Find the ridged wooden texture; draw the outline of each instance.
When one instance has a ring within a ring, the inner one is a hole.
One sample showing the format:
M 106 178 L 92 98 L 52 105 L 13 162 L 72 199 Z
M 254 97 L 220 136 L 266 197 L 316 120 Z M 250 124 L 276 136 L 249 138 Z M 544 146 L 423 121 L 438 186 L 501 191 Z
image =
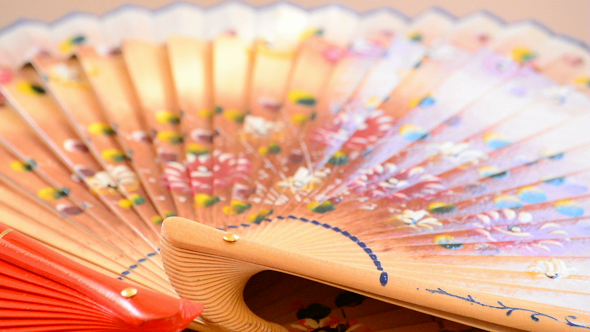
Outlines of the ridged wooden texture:
M 221 331 L 266 332 L 282 332 L 287 330 L 276 324 L 268 322 L 257 316 L 248 308 L 243 298 L 243 292 L 249 278 L 265 269 L 264 267 L 217 256 L 183 250 L 170 244 L 163 237 L 162 244 L 163 256 L 171 282 L 181 297 L 201 302 L 207 308 L 202 318 L 207 325 Z

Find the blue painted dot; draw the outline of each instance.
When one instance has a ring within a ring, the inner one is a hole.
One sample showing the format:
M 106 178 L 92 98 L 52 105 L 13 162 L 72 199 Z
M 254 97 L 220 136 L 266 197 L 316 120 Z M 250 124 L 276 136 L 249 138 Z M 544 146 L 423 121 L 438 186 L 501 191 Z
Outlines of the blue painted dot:
M 137 261 L 140 263 L 143 263 L 147 261 L 147 259 L 145 258 L 141 258 Z
M 74 44 L 82 44 L 86 41 L 86 37 L 82 35 L 79 35 L 72 38 L 71 41 Z
M 528 203 L 533 203 L 531 204 L 545 202 L 547 199 L 546 194 L 542 192 L 524 192 L 519 195 L 519 196 L 522 200 Z
M 138 268 L 138 265 L 132 265 L 128 268 L 130 269 L 134 269 Z
M 566 182 L 566 178 L 564 177 L 559 177 L 557 178 L 546 180 L 544 182 L 551 185 L 558 186 L 562 185 Z
M 417 141 L 426 137 L 427 135 L 427 133 L 421 132 L 416 132 L 414 133 L 408 133 L 405 135 L 404 136 L 405 139 L 412 142 Z
M 548 158 L 552 160 L 558 160 L 563 159 L 565 154 L 563 153 L 559 153 L 561 154 L 557 154 L 547 157 Z
M 231 229 L 235 229 L 239 227 L 234 225 L 230 225 L 226 228 Z
M 386 286 L 388 282 L 388 273 L 386 272 L 382 272 L 380 276 L 380 282 L 382 286 Z
M 423 107 L 427 107 L 431 106 L 435 104 L 435 99 L 431 97 L 427 97 L 421 100 L 419 104 L 419 105 Z
M 126 270 L 127 271 L 123 271 L 121 274 L 124 276 L 126 276 L 130 274 L 130 271 Z
M 320 225 L 320 223 L 316 220 L 312 220 L 311 223 L 315 225 Z
M 331 227 L 331 226 L 325 223 L 321 225 L 323 226 L 321 227 L 327 228 L 325 229 L 330 229 Z
M 493 149 L 499 149 L 509 145 L 510 143 L 510 142 L 498 140 L 492 140 L 487 142 L 487 145 Z
M 556 209 L 558 212 L 564 215 L 572 217 L 580 217 L 584 215 L 584 210 L 582 207 L 578 206 L 557 206 Z
M 147 254 L 147 257 L 153 257 L 157 255 L 157 253 L 151 253 Z

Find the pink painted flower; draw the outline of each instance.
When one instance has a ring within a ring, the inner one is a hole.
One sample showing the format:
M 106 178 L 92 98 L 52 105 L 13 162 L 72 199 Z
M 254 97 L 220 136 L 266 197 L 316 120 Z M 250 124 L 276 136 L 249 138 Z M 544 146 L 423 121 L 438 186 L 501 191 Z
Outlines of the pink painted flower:
M 351 44 L 349 52 L 352 54 L 362 56 L 370 57 L 374 57 L 380 55 L 384 50 L 384 45 L 380 40 L 371 38 L 359 38 L 354 40 Z
M 259 105 L 264 109 L 273 112 L 278 112 L 282 106 L 280 102 L 272 98 L 268 98 L 262 97 L 258 100 Z
M 332 63 L 336 63 L 337 62 L 345 55 L 346 51 L 343 49 L 337 46 L 329 45 L 322 51 L 323 58 Z
M 0 84 L 5 84 L 10 82 L 13 78 L 13 74 L 11 70 L 4 68 L 0 68 Z
M 364 123 L 359 126 L 357 131 L 352 136 L 344 145 L 345 147 L 359 151 L 362 150 L 378 141 L 381 138 L 393 127 L 394 119 L 379 109 L 370 114 Z
M 212 194 L 213 192 L 212 181 L 213 177 L 212 166 L 212 160 L 209 154 L 194 156 L 196 155 L 190 155 L 187 159 L 189 172 L 191 181 L 191 185 L 194 193 L 201 193 Z
M 250 175 L 252 164 L 247 158 L 239 157 L 232 153 L 225 153 L 217 150 L 211 155 L 196 156 L 190 159 L 188 166 L 190 170 L 191 185 L 196 192 L 207 192 L 216 189 L 223 189 L 231 187 L 236 180 L 246 180 Z
M 578 67 L 584 64 L 584 60 L 582 57 L 572 54 L 565 54 L 562 56 L 562 60 L 569 65 L 573 67 Z
M 189 174 L 186 167 L 182 163 L 171 161 L 173 162 L 167 162 L 165 165 L 164 173 L 167 185 L 170 189 L 172 191 L 180 193 L 190 193 L 191 191 Z

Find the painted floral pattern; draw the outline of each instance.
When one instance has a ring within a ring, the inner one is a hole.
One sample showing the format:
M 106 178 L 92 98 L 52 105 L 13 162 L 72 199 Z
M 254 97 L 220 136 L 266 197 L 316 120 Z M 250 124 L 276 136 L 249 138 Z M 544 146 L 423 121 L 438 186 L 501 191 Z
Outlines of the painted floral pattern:
M 292 195 L 304 191 L 308 192 L 314 189 L 317 185 L 321 184 L 324 179 L 329 175 L 329 170 L 320 171 L 312 172 L 308 168 L 304 167 L 300 167 L 293 176 L 289 177 L 284 180 L 277 183 L 277 187 L 282 190 L 290 191 Z
M 389 222 L 392 222 L 398 224 L 398 227 L 408 227 L 412 228 L 416 230 L 425 229 L 431 229 L 443 226 L 443 223 L 436 218 L 432 217 L 428 211 L 422 210 L 417 211 L 409 210 L 405 210 L 401 212 L 403 213 L 393 215 Z
M 354 320 L 348 320 L 348 321 L 333 317 L 327 317 L 319 320 L 309 319 L 304 319 L 297 322 L 298 323 L 291 324 L 289 330 L 294 332 L 303 331 L 307 332 L 324 331 L 328 332 L 332 331 L 343 332 L 367 332 L 371 331 L 371 330 Z
M 550 258 L 552 259 L 538 261 L 534 264 L 529 267 L 528 271 L 536 275 L 545 276 L 552 279 L 561 278 L 566 278 L 572 274 L 576 273 L 577 269 L 574 267 L 569 267 L 566 262 L 560 259 L 556 258 Z
M 244 180 L 248 178 L 252 164 L 247 158 L 239 157 L 232 153 L 225 153 L 217 150 L 212 155 L 208 154 L 194 155 L 189 153 L 187 161 L 187 166 L 190 170 L 191 186 L 198 192 L 210 192 L 214 189 L 225 189 L 231 187 L 237 179 Z
M 60 84 L 72 86 L 86 87 L 88 86 L 83 80 L 79 71 L 64 63 L 53 66 L 49 72 L 49 77 L 51 80 Z
M 377 142 L 386 133 L 393 127 L 393 118 L 389 116 L 380 110 L 374 110 L 366 118 L 360 114 L 352 114 L 345 111 L 338 113 L 333 122 L 328 128 L 319 128 L 311 137 L 312 142 L 325 146 L 330 146 L 344 141 L 344 147 L 352 150 L 359 151 Z M 351 135 L 351 131 L 354 127 L 357 130 Z
M 127 191 L 134 191 L 138 189 L 140 185 L 138 176 L 132 169 L 124 165 L 114 166 L 109 167 L 109 171 L 111 175 L 119 185 L 123 187 Z
M 258 104 L 264 109 L 271 112 L 278 112 L 281 107 L 282 106 L 280 102 L 275 99 L 271 98 L 262 97 L 258 100 Z
M 471 148 L 469 143 L 464 142 L 460 143 L 446 142 L 438 144 L 437 148 L 442 159 L 449 161 L 456 165 L 460 165 L 465 164 L 471 162 L 476 164 L 480 161 L 488 158 L 488 155 L 483 151 Z
M 108 172 L 104 171 L 100 171 L 88 177 L 87 181 L 91 187 L 95 192 L 102 193 L 112 193 L 116 191 L 118 187 L 116 180 L 112 178 Z
M 361 150 L 375 143 L 391 129 L 393 125 L 393 118 L 382 111 L 376 110 L 371 113 L 364 123 L 362 123 L 352 137 L 346 142 L 345 147 L 356 150 Z
M 275 137 L 280 134 L 286 129 L 283 123 L 279 121 L 269 121 L 262 117 L 250 116 L 246 116 L 243 129 L 244 133 L 250 137 L 254 138 L 258 138 Z
M 335 297 L 333 305 L 335 309 L 323 303 L 312 303 L 304 306 L 296 312 L 298 321 L 287 326 L 288 330 L 292 332 L 298 332 L 302 331 L 311 332 L 318 332 L 322 331 L 329 332 L 370 332 L 371 330 L 368 326 L 357 319 L 347 318 L 346 312 L 347 308 L 361 306 L 366 299 L 364 296 L 351 292 L 346 291 L 339 294 Z M 335 314 L 336 310 L 340 312 L 341 316 Z
M 191 180 L 187 168 L 182 164 L 178 162 L 166 162 L 164 173 L 166 178 L 166 182 L 170 190 L 177 192 L 184 193 L 191 193 Z

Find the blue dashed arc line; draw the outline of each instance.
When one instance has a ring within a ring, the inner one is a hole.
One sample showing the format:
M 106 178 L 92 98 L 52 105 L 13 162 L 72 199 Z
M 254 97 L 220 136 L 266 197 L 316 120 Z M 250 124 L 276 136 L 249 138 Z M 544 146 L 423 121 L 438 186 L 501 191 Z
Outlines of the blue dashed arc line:
M 382 286 L 386 286 L 389 280 L 388 273 L 384 271 L 382 265 L 377 256 L 365 243 L 361 241 L 355 236 L 354 236 L 347 231 L 344 231 L 337 227 L 334 227 L 326 223 L 321 223 L 316 220 L 311 220 L 301 217 L 297 217 L 290 214 L 287 218 L 294 220 L 298 220 L 304 222 L 313 224 L 328 229 L 332 230 L 346 237 L 355 243 L 364 250 L 366 254 L 370 257 L 377 269 L 377 270 L 381 272 L 379 280 Z M 250 227 L 250 224 L 242 224 L 238 225 L 231 225 L 226 228 L 216 228 L 223 231 L 230 229 L 236 229 L 242 227 Z M 282 216 L 277 216 L 276 219 L 282 220 L 287 219 Z M 271 222 L 274 220 L 272 219 L 265 218 L 264 221 Z
M 137 268 L 138 268 L 139 264 L 129 265 L 128 269 L 120 273 L 123 276 L 128 276 L 131 272 L 133 270 Z M 138 259 L 138 263 L 143 263 L 147 261 L 149 257 L 153 257 L 157 255 L 157 253 L 153 252 L 155 253 L 150 253 L 146 255 L 148 257 Z M 117 277 L 117 279 L 121 280 L 125 280 L 124 279 L 123 277 Z

